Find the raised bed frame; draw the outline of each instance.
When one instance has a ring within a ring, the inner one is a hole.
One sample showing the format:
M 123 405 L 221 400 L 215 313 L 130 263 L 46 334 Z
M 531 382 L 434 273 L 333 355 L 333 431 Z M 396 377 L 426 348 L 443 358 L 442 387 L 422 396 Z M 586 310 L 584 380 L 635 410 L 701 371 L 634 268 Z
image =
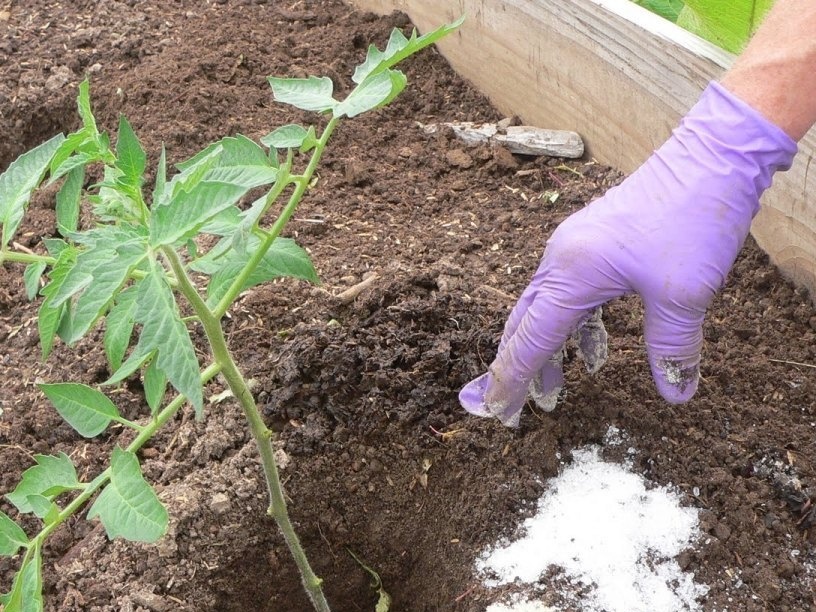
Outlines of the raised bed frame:
M 663 142 L 709 81 L 718 78 L 734 59 L 732 55 L 627 0 L 349 0 L 356 7 L 382 14 L 398 10 L 406 12 L 421 31 L 427 31 L 464 13 L 468 16 L 462 29 L 439 43 L 439 48 L 454 68 L 488 96 L 494 105 L 505 114 L 519 116 L 525 123 L 541 127 L 574 130 L 583 135 L 590 158 L 631 173 Z M 816 148 L 816 129 L 801 141 L 799 154 L 791 171 L 777 175 L 773 186 L 763 197 L 763 206 L 752 227 L 753 236 L 782 272 L 816 296 L 816 201 L 816 168 L 809 172 Z

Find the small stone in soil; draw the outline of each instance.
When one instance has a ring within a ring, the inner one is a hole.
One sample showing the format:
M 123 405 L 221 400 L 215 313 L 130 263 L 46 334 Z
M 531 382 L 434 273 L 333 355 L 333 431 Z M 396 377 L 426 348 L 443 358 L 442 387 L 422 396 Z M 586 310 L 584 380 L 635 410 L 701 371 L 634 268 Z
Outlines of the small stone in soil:
M 213 497 L 210 504 L 210 508 L 215 514 L 222 515 L 229 511 L 231 504 L 229 498 L 226 494 L 222 493 L 216 493 Z

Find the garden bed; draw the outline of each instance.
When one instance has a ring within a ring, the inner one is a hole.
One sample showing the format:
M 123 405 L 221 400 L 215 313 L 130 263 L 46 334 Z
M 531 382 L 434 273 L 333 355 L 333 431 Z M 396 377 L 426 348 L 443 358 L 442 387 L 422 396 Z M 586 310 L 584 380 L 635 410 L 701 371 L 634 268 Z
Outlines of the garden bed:
M 751 240 L 708 316 L 700 393 L 686 406 L 669 406 L 655 393 L 646 363 L 640 306 L 634 297 L 616 301 L 605 310 L 611 357 L 602 372 L 590 378 L 572 353 L 567 358 L 567 392 L 554 413 L 525 412 L 518 432 L 464 414 L 455 398 L 459 387 L 485 369 L 495 352 L 505 318 L 538 263 L 545 239 L 559 222 L 622 178 L 617 172 L 592 162 L 515 157 L 502 149 L 468 148 L 449 134 L 427 135 L 417 123 L 500 120 L 501 115 L 432 49 L 405 64 L 409 87 L 388 109 L 343 123 L 327 150 L 318 178 L 288 230 L 311 253 L 324 284 L 319 288 L 288 280 L 253 289 L 233 308 L 226 332 L 287 459 L 282 473 L 297 529 L 335 610 L 372 610 L 376 599 L 367 575 L 346 551 L 351 550 L 380 575 L 397 611 L 483 610 L 503 593 L 485 588 L 474 570 L 476 558 L 502 536 L 511 537 L 573 450 L 603 442 L 611 425 L 624 432 L 635 470 L 654 484 L 676 486 L 689 507 L 699 508 L 703 538 L 680 557 L 681 566 L 709 589 L 702 610 L 804 610 L 816 608 L 812 516 L 801 513 L 791 494 L 759 467 L 771 463 L 813 488 L 816 481 L 816 318 L 806 294 L 785 282 Z M 113 132 L 120 112 L 130 119 L 154 167 L 162 141 L 174 163 L 222 136 L 238 132 L 257 138 L 279 125 L 313 118 L 273 103 L 266 76 L 329 75 L 342 93 L 370 41 L 383 45 L 392 27 L 411 28 L 405 15 L 374 17 L 332 0 L 296 3 L 167 1 L 55 4 L 36 0 L 0 11 L 0 51 L 10 59 L 0 66 L 0 171 L 17 155 L 55 133 L 76 128 L 75 87 L 87 72 L 100 125 Z M 49 610 L 307 610 L 296 570 L 266 509 L 260 465 L 237 406 L 218 399 L 222 386 L 210 384 L 205 420 L 197 423 L 187 411 L 141 452 L 145 472 L 171 510 L 171 531 L 156 547 L 107 541 L 102 527 L 79 518 L 60 529 L 47 547 L 46 592 Z M 0 493 L 12 490 L 35 453 L 67 452 L 87 478 L 103 468 L 112 447 L 133 437 L 115 427 L 96 441 L 85 441 L 60 419 L 35 386 L 38 381 L 102 382 L 109 374 L 96 331 L 74 351 L 60 345 L 46 364 L 39 363 L 35 305 L 26 301 L 21 266 L 0 267 Z M 34 202 L 18 241 L 34 250 L 54 226 L 54 206 L 42 197 Z M 113 396 L 128 419 L 145 414 L 138 382 L 130 381 Z M 380 277 L 350 304 L 331 297 L 373 275 Z M 0 562 L 0 589 L 8 589 L 13 565 Z M 606 457 L 620 461 L 620 447 L 608 446 Z

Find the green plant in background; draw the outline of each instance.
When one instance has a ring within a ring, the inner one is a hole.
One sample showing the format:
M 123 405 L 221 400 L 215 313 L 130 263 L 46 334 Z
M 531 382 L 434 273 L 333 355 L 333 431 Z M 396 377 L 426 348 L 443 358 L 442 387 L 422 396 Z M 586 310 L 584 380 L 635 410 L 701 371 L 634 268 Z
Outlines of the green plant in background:
M 16 489 L 6 496 L 20 514 L 32 514 L 41 521 L 42 529 L 31 538 L 12 518 L 0 511 L 0 555 L 12 557 L 22 551 L 19 568 L 8 593 L 0 596 L 4 612 L 41 612 L 43 542 L 58 526 L 92 501 L 87 518 L 99 518 L 109 536 L 150 543 L 162 537 L 168 525 L 168 512 L 142 474 L 136 452 L 189 401 L 198 418 L 203 418 L 203 385 L 219 374 L 243 409 L 261 457 L 270 500 L 268 513 L 275 518 L 300 570 L 305 589 L 316 610 L 330 609 L 290 521 L 271 443 L 273 434 L 265 425 L 248 386 L 227 345 L 220 321 L 243 290 L 284 275 L 316 283 L 318 277 L 306 251 L 280 234 L 309 187 L 329 138 L 340 120 L 389 104 L 406 86 L 406 76 L 391 67 L 459 27 L 462 19 L 420 37 L 394 30 L 383 52 L 372 45 L 351 79 L 357 85 L 342 102 L 335 99 L 330 78 L 269 78 L 275 100 L 328 116 L 323 130 L 293 124 L 280 127 L 256 142 L 240 135 L 223 138 L 177 166 L 178 173 L 168 178 L 164 149 L 160 157 L 152 194 L 145 194 L 146 155 L 127 119 L 120 118 L 115 149 L 99 129 L 91 109 L 88 81 L 79 86 L 78 107 L 83 127 L 68 136 L 59 135 L 18 157 L 0 177 L 0 261 L 25 263 L 24 281 L 30 299 L 42 294 L 38 323 L 43 359 L 51 352 L 57 337 L 70 346 L 104 320 L 104 348 L 112 376 L 100 386 L 116 385 L 134 374 L 142 377 L 148 414 L 139 423 L 123 418 L 115 405 L 100 389 L 73 382 L 39 385 L 61 416 L 83 437 L 97 436 L 114 421 L 136 431 L 131 444 L 113 449 L 109 467 L 89 482 L 81 482 L 68 455 L 37 455 Z M 47 256 L 17 249 L 13 241 L 35 189 L 59 181 L 55 212 L 59 236 L 42 240 Z M 201 326 L 208 342 L 210 364 L 201 369 L 188 329 L 192 325 Z M 84 189 L 88 165 L 102 166 L 102 181 Z M 78 227 L 82 199 L 92 206 L 93 222 Z M 264 223 L 276 202 L 288 191 L 288 196 L 271 224 Z M 263 192 L 246 210 L 237 205 L 245 194 Z M 194 316 L 183 318 L 176 297 L 183 296 Z M 175 399 L 163 404 L 168 386 L 176 392 Z M 196 283 L 201 276 L 209 278 L 204 291 Z M 304 155 L 303 171 L 294 169 Z M 42 275 L 49 279 L 40 292 Z
M 637 4 L 641 5 L 697 35 L 733 53 L 739 53 L 753 34 L 772 5 L 774 0 L 632 0 Z

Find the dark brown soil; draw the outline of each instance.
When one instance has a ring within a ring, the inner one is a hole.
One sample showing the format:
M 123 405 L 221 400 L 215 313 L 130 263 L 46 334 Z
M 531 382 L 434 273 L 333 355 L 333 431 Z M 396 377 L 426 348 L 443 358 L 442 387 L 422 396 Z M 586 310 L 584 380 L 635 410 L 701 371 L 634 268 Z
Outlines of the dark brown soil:
M 472 568 L 475 558 L 501 535 L 511 535 L 572 449 L 601 442 L 610 424 L 625 431 L 637 452 L 636 467 L 655 484 L 675 484 L 701 512 L 704 540 L 679 561 L 712 589 L 702 606 L 710 610 L 814 610 L 814 530 L 800 508 L 809 495 L 796 496 L 775 477 L 786 471 L 811 488 L 816 481 L 816 369 L 816 321 L 809 299 L 784 281 L 750 240 L 708 318 L 702 382 L 698 396 L 686 406 L 667 406 L 654 391 L 645 359 L 640 305 L 634 297 L 611 304 L 604 315 L 610 335 L 610 359 L 598 376 L 588 377 L 576 359 L 567 358 L 567 395 L 553 414 L 525 411 L 519 432 L 462 413 L 456 391 L 490 363 L 508 311 L 538 263 L 544 240 L 562 219 L 621 179 L 616 172 L 592 163 L 514 157 L 502 149 L 467 148 L 447 134 L 427 136 L 416 123 L 500 119 L 495 110 L 432 49 L 405 64 L 410 87 L 390 108 L 343 123 L 289 232 L 311 251 L 324 283 L 320 289 L 287 280 L 252 290 L 237 303 L 227 323 L 229 338 L 279 439 L 285 483 L 297 529 L 337 611 L 372 610 L 376 598 L 367 575 L 346 551 L 352 551 L 379 573 L 397 611 L 482 610 L 497 596 L 481 588 Z M 273 103 L 266 75 L 329 75 L 342 95 L 369 42 L 384 43 L 392 27 L 410 27 L 404 15 L 380 17 L 354 12 L 337 0 L 285 3 L 172 0 L 107 2 L 11 1 L 0 4 L 0 165 L 56 132 L 74 129 L 76 84 L 89 72 L 99 124 L 114 132 L 118 113 L 127 115 L 154 161 L 163 141 L 171 161 L 179 161 L 217 138 L 238 132 L 257 138 L 283 123 L 311 121 L 315 118 Z M 172 511 L 171 532 L 157 547 L 108 542 L 99 526 L 77 517 L 59 530 L 47 546 L 46 583 L 48 610 L 307 611 L 293 564 L 272 521 L 265 514 L 265 493 L 254 448 L 236 406 L 226 401 L 209 405 L 204 423 L 184 413 L 143 452 L 144 470 Z M 96 333 L 74 350 L 61 346 L 45 365 L 38 360 L 36 305 L 26 302 L 19 265 L 0 268 L 0 492 L 10 492 L 36 453 L 68 452 L 86 478 L 103 468 L 110 449 L 129 435 L 114 428 L 93 442 L 78 438 L 35 389 L 37 380 L 99 382 L 108 376 Z M 54 225 L 53 205 L 38 197 L 17 241 L 35 250 Z M 126 417 L 145 414 L 133 380 L 115 395 Z M 343 306 L 330 297 L 375 272 L 379 279 L 352 303 Z M 7 590 L 14 563 L 0 560 L 0 589 Z M 206 390 L 211 397 L 223 389 L 217 382 Z

